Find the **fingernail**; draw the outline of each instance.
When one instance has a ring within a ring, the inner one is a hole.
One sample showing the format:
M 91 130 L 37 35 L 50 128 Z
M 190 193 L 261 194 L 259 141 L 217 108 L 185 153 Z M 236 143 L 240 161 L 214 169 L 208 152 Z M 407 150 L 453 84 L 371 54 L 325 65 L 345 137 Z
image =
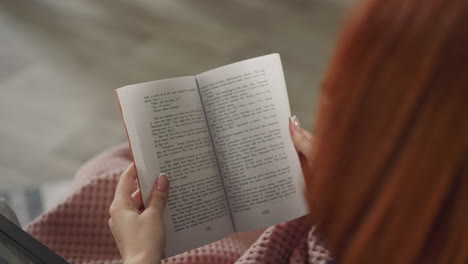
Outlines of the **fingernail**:
M 167 175 L 163 173 L 161 173 L 158 178 L 157 181 L 157 189 L 160 191 L 166 191 L 168 187 L 169 183 Z
M 290 118 L 290 121 L 292 125 L 294 133 L 299 133 L 301 128 L 298 118 L 295 115 Z

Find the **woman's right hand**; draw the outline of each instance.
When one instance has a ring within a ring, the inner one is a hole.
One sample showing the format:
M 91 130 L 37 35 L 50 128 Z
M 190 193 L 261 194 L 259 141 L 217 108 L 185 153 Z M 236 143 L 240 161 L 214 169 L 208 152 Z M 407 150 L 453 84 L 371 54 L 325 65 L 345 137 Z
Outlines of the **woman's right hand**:
M 292 140 L 297 151 L 299 155 L 300 160 L 302 169 L 304 175 L 308 175 L 310 171 L 311 164 L 313 151 L 313 147 L 315 139 L 310 133 L 302 128 L 297 117 L 293 115 L 290 119 L 289 127 Z

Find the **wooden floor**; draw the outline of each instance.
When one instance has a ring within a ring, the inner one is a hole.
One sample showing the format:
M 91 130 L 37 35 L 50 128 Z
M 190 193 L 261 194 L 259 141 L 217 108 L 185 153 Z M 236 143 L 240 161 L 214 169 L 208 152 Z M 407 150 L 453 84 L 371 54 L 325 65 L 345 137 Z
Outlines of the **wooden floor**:
M 113 89 L 129 84 L 164 78 L 195 74 L 218 66 L 248 58 L 279 51 L 283 61 L 292 110 L 300 119 L 303 125 L 309 127 L 312 122 L 318 89 L 337 34 L 349 5 L 346 0 L 274 1 L 263 0 L 211 1 L 162 1 L 90 0 L 74 1 L 52 0 L 2 0 L 0 7 L 0 189 L 12 189 L 71 177 L 80 165 L 95 154 L 115 144 L 126 141 Z

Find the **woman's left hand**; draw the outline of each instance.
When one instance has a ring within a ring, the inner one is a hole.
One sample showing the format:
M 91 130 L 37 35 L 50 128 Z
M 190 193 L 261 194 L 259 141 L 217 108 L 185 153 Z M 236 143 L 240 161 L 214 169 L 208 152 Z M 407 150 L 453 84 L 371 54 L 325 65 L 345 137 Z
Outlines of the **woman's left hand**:
M 297 117 L 293 115 L 290 119 L 289 127 L 292 140 L 295 147 L 299 155 L 300 160 L 302 169 L 304 174 L 307 175 L 312 170 L 310 169 L 313 153 L 313 147 L 315 139 L 312 134 L 302 128 Z
M 109 212 L 111 217 L 108 223 L 115 239 L 123 260 L 125 264 L 140 263 L 160 263 L 165 246 L 165 228 L 163 218 L 163 211 L 168 197 L 169 183 L 166 175 L 161 174 L 155 182 L 147 208 L 143 210 L 143 203 L 141 198 L 140 189 L 132 194 L 136 177 L 136 171 L 133 162 L 121 176 L 116 190 L 114 199 L 110 207 Z

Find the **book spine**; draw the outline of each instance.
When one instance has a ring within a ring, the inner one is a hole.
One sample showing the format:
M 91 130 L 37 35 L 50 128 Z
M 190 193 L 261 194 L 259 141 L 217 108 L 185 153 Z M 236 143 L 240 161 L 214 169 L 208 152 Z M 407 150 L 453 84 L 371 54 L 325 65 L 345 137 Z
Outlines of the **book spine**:
M 119 96 L 117 90 L 115 91 L 121 115 L 125 130 L 126 135 L 130 150 L 131 155 L 133 162 L 134 164 L 135 162 L 131 142 L 129 136 L 127 128 L 123 114 L 122 107 Z M 135 163 L 136 176 L 138 187 L 141 190 L 140 181 L 139 179 L 138 172 L 138 171 Z M 141 202 L 142 201 L 143 201 L 142 205 L 144 210 L 145 206 L 144 199 L 142 195 L 142 192 L 140 191 Z

